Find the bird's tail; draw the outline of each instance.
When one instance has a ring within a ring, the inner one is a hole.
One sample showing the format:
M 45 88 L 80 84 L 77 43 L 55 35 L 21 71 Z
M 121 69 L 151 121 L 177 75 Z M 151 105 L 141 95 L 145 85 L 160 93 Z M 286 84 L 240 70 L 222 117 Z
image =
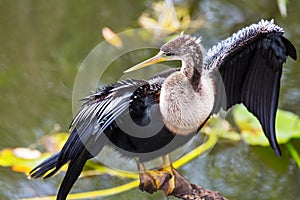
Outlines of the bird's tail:
M 48 178 L 52 176 L 64 165 L 72 159 L 74 158 L 86 148 L 84 146 L 80 139 L 76 129 L 74 129 L 70 135 L 70 136 L 64 145 L 61 151 L 60 151 L 53 155 L 49 158 L 44 161 L 32 170 L 29 173 L 29 177 L 30 179 L 34 179 L 42 177 L 44 178 Z M 51 172 L 47 174 L 48 170 L 49 171 L 52 170 Z
M 67 196 L 76 180 L 77 180 L 87 160 L 98 154 L 101 150 L 105 144 L 105 140 L 104 137 L 100 137 L 96 140 L 91 140 L 84 143 L 82 141 L 78 134 L 76 129 L 74 129 L 65 144 L 61 151 L 53 155 L 49 158 L 44 161 L 32 170 L 29 174 L 29 178 L 34 179 L 42 177 L 47 178 L 52 176 L 64 165 L 69 162 L 69 165 L 58 193 L 57 198 L 59 200 L 64 200 Z M 90 148 L 91 152 L 87 149 Z M 95 148 L 91 148 L 92 145 Z
M 79 156 L 74 159 L 73 159 L 70 161 L 68 169 L 62 182 L 57 195 L 57 200 L 62 200 L 66 199 L 67 196 L 76 180 L 77 180 L 87 160 L 91 158 L 91 154 L 85 149 Z
M 57 195 L 57 200 L 62 200 L 66 199 L 67 196 L 76 180 L 77 180 L 87 160 L 91 158 L 91 157 L 90 153 L 86 150 L 84 150 L 79 156 L 74 159 L 71 160 L 69 164 L 68 169 L 61 185 L 59 191 Z M 46 178 L 50 177 L 56 173 L 56 172 L 60 169 L 56 167 L 60 152 L 59 152 L 44 161 L 32 170 L 29 174 L 29 178 L 35 179 L 41 177 Z M 45 176 L 44 176 L 49 170 L 53 170 L 50 173 Z
M 58 168 L 56 168 L 57 162 L 60 155 L 60 152 L 57 153 L 53 155 L 52 156 L 41 163 L 29 172 L 29 178 L 32 179 L 36 179 L 41 177 L 46 178 L 50 177 L 54 174 L 60 169 Z M 46 173 L 51 170 L 52 170 L 50 173 L 45 176 Z M 67 162 L 66 160 L 65 164 Z

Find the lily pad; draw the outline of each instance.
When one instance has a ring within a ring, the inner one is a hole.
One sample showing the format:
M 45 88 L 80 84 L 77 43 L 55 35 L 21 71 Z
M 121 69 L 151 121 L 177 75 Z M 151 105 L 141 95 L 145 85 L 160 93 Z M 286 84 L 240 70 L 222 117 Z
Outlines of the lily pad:
M 241 135 L 233 129 L 231 124 L 226 120 L 218 116 L 213 116 L 213 117 L 209 119 L 209 120 L 201 130 L 203 132 L 207 134 L 214 134 L 222 138 L 234 141 L 238 141 L 241 140 Z
M 47 153 L 41 154 L 38 150 L 34 150 L 27 148 L 14 148 L 16 149 L 9 148 L 5 148 L 0 151 L 0 166 L 6 167 L 10 167 L 15 171 L 19 172 L 28 173 L 34 166 L 36 164 L 43 159 L 44 159 L 49 156 L 49 153 Z M 22 154 L 20 151 L 21 149 L 23 152 Z
M 69 135 L 68 133 L 58 133 L 54 134 L 49 135 L 51 136 L 46 136 L 39 140 L 38 144 L 31 145 L 34 146 L 41 146 L 48 151 L 44 152 L 46 153 L 41 153 L 40 151 L 36 149 L 20 147 L 14 148 L 7 148 L 0 150 L 0 166 L 7 167 L 11 167 L 13 171 L 21 172 L 23 173 L 27 173 L 34 167 L 45 159 L 49 157 L 53 152 L 56 152 L 61 149 L 64 143 Z
M 236 124 L 240 130 L 242 139 L 249 144 L 254 145 L 268 146 L 269 144 L 268 140 L 264 135 L 262 128 L 259 122 L 256 117 L 247 110 L 247 108 L 241 105 L 237 105 L 234 109 L 233 114 Z M 276 135 L 279 145 L 287 142 L 293 138 L 300 138 L 300 120 L 298 116 L 288 111 L 278 110 L 276 118 Z

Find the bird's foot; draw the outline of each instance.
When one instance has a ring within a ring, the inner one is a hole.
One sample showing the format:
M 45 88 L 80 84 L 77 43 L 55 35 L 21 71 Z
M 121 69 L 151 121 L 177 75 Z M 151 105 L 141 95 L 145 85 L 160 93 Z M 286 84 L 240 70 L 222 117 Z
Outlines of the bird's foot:
M 140 173 L 140 182 L 139 189 L 140 189 L 151 194 L 157 191 L 158 190 L 162 190 L 165 194 L 167 196 L 171 195 L 173 191 L 176 186 L 176 182 L 174 173 L 175 169 L 170 165 L 162 168 L 156 169 L 148 170 L 144 172 Z

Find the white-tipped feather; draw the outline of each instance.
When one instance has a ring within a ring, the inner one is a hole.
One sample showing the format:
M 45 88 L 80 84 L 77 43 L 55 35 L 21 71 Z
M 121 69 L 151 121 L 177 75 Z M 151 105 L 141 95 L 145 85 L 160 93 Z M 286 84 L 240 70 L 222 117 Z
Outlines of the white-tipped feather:
M 273 19 L 269 21 L 267 20 L 262 20 L 257 23 L 258 24 L 253 24 L 240 30 L 232 35 L 232 36 L 224 40 L 223 40 L 209 49 L 206 56 L 204 61 L 205 65 L 204 69 L 209 70 L 213 70 L 216 64 L 220 62 L 224 58 L 222 57 L 226 57 L 226 53 L 230 52 L 240 46 L 242 46 L 252 39 L 258 37 L 262 34 L 266 34 L 275 32 L 282 33 L 283 35 L 284 32 L 282 28 L 274 24 L 274 20 Z

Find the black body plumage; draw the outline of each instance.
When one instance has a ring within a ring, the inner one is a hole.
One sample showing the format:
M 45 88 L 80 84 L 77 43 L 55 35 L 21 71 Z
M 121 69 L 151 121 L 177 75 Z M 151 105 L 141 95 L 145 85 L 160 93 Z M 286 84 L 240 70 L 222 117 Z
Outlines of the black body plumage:
M 106 144 L 114 147 L 126 157 L 138 157 L 142 161 L 150 160 L 163 155 L 186 143 L 195 134 L 183 135 L 177 135 L 164 126 L 159 107 L 159 100 L 161 88 L 167 77 L 181 69 L 170 69 L 148 80 L 124 80 L 102 88 L 85 98 L 81 109 L 71 124 L 71 134 L 62 150 L 43 162 L 30 172 L 30 178 L 39 178 L 49 171 L 54 170 L 45 177 L 50 177 L 69 161 L 69 167 L 58 193 L 57 199 L 65 199 L 87 160 L 97 155 Z M 294 47 L 283 35 L 283 30 L 270 21 L 261 20 L 258 24 L 252 25 L 239 31 L 231 37 L 219 43 L 210 49 L 204 59 L 203 71 L 213 78 L 220 77 L 214 79 L 215 89 L 215 100 L 213 113 L 218 112 L 222 106 L 226 110 L 238 103 L 242 103 L 259 119 L 265 134 L 276 154 L 280 156 L 280 152 L 275 133 L 275 119 L 283 64 L 289 55 L 296 60 L 296 51 Z M 135 137 L 147 133 L 137 131 L 135 136 L 121 128 L 122 124 L 127 123 L 128 117 L 138 126 L 146 126 L 155 120 L 162 125 L 161 129 L 154 135 L 150 137 Z M 218 90 L 224 86 L 227 102 L 225 106 L 220 103 L 224 98 L 223 93 Z M 198 126 L 200 130 L 204 123 Z M 182 36 L 189 40 L 189 36 Z

